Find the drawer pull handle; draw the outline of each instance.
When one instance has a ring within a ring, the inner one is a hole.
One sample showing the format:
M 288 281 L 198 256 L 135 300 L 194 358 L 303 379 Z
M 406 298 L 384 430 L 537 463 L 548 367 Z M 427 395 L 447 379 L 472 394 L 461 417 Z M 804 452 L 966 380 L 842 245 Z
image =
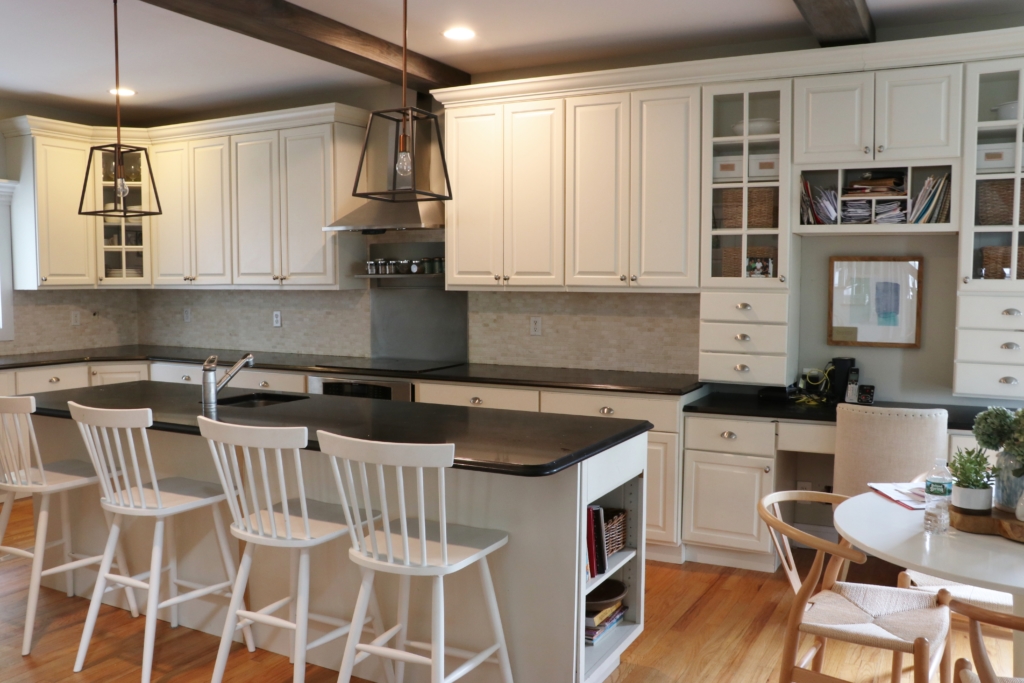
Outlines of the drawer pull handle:
M 609 416 L 614 414 L 614 409 L 606 406 L 599 409 L 600 414 Z
M 748 303 L 743 302 L 741 303 L 736 304 L 736 308 L 739 310 L 752 310 L 752 306 Z
M 501 277 L 500 275 L 496 274 L 494 276 L 495 281 L 500 281 Z
M 477 397 L 472 397 L 469 402 L 473 405 L 481 405 L 483 404 L 483 400 L 481 398 Z
M 1007 376 L 1008 377 L 1003 377 L 999 379 L 999 383 L 1010 385 L 1017 385 L 1018 381 L 1016 378 Z
M 626 281 L 626 275 L 622 274 L 624 275 L 620 275 L 620 281 Z
M 734 440 L 737 439 L 737 434 L 731 431 L 724 431 L 721 435 L 722 438 L 730 440 Z
M 735 335 L 735 339 L 738 341 L 745 342 L 751 341 L 751 337 L 748 334 L 742 333 Z
M 262 381 L 259 383 L 259 387 L 264 388 L 269 388 L 270 385 L 268 381 Z
M 1017 309 L 1013 308 L 1009 308 L 1002 311 L 1002 315 L 1007 316 L 1021 316 L 1021 311 Z
M 739 364 L 734 366 L 734 370 L 738 372 L 745 373 L 749 372 L 750 370 L 749 366 L 743 364 Z
M 1002 344 L 1000 348 L 1006 350 L 1020 350 L 1020 345 L 1016 343 L 1012 342 L 1009 342 Z
M 764 472 L 768 475 L 771 471 L 771 467 L 769 466 L 765 466 L 764 468 Z
M 49 379 L 49 383 L 58 383 L 60 382 L 60 378 L 55 376 Z
M 183 375 L 180 380 L 187 382 L 191 382 L 192 380 L 191 376 L 189 375 Z
M 869 154 L 871 153 L 871 149 L 870 146 L 865 146 L 864 148 L 864 152 L 865 154 Z

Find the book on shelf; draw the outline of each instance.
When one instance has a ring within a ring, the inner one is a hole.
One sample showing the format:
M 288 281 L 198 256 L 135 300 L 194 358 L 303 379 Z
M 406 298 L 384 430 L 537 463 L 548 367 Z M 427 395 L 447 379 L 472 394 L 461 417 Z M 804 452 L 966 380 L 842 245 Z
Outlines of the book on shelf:
M 597 571 L 594 529 L 594 512 L 591 506 L 587 507 L 587 546 L 588 568 L 590 578 L 597 577 Z
M 596 627 L 585 627 L 585 643 L 592 646 L 598 642 L 619 623 L 622 621 L 629 608 L 621 604 L 614 614 Z
M 594 578 L 599 575 L 607 572 L 609 558 L 625 546 L 627 534 L 625 510 L 614 508 L 607 508 L 597 505 L 588 505 L 586 512 L 586 523 L 587 557 L 586 570 L 590 578 Z
M 910 203 L 908 222 L 917 224 L 926 223 L 949 223 L 950 195 L 950 176 L 947 172 L 940 178 L 929 176 L 925 181 L 920 192 Z
M 622 601 L 620 600 L 603 610 L 594 612 L 588 611 L 585 615 L 585 626 L 591 628 L 595 628 L 600 626 L 611 617 L 616 614 L 619 609 L 622 605 Z
M 594 550 L 596 557 L 596 575 L 607 573 L 607 557 L 604 529 L 604 511 L 600 506 L 592 505 L 587 507 L 593 512 L 591 525 L 593 529 L 594 539 Z

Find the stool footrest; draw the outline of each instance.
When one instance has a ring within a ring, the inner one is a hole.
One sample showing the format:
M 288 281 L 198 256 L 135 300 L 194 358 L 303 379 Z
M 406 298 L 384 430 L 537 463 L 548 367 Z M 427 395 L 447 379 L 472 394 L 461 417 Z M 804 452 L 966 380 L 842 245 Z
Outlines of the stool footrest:
M 350 624 L 346 624 L 329 632 L 323 636 L 307 644 L 306 647 L 307 652 L 310 650 L 337 639 L 349 633 L 350 629 Z
M 296 625 L 292 622 L 266 614 L 244 610 L 238 610 L 237 615 L 244 619 L 270 626 L 291 630 L 296 630 Z
M 199 588 L 186 593 L 181 594 L 159 603 L 158 608 L 160 609 L 176 605 L 191 600 L 206 596 L 224 589 L 229 588 L 232 584 L 231 580 Z
M 104 556 L 100 555 L 99 556 L 89 557 L 77 560 L 58 566 L 43 570 L 40 575 L 44 577 L 68 571 L 95 564 L 99 564 Z
M 128 577 L 117 574 L 108 573 L 106 576 L 107 581 L 118 583 L 126 586 L 143 590 L 149 590 L 149 583 L 134 577 Z M 146 573 L 146 578 L 148 578 L 148 572 Z
M 444 678 L 444 683 L 452 683 L 476 668 L 483 663 L 500 648 L 499 643 L 494 645 L 482 651 L 472 658 L 466 661 Z
M 478 655 L 478 653 L 454 647 L 445 646 L 445 656 L 452 656 L 463 659 L 470 659 Z M 432 650 L 432 645 L 428 643 L 416 641 L 408 641 L 404 644 L 408 647 L 412 647 L 428 651 Z M 492 657 L 486 661 L 489 663 L 499 664 L 497 657 Z
M 397 649 L 367 644 L 357 644 L 355 647 L 357 651 L 400 661 L 412 664 L 417 664 L 431 666 L 431 659 L 423 656 Z
M 62 546 L 64 543 L 64 539 L 60 539 L 58 540 L 52 541 L 44 545 L 44 549 L 47 550 L 51 549 L 55 547 Z
M 8 555 L 20 558 L 32 559 L 34 555 L 32 551 L 14 547 L 0 546 L 0 552 L 8 553 Z M 10 559 L 15 559 L 12 557 L 2 557 L 0 561 L 6 561 Z
M 291 602 L 292 598 L 289 595 L 254 612 L 261 615 L 269 615 Z M 254 620 L 245 617 L 244 610 L 239 610 L 238 614 L 242 617 L 238 619 L 235 629 L 237 631 L 253 624 Z

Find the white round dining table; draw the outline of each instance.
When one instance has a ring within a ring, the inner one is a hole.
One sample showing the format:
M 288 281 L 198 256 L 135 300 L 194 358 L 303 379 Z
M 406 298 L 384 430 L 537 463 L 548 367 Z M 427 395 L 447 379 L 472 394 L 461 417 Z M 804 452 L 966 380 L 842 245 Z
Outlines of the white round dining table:
M 923 511 L 910 510 L 874 492 L 869 492 L 847 499 L 835 509 L 834 524 L 839 534 L 866 553 L 897 565 L 961 583 L 1006 592 L 1013 595 L 1013 613 L 1024 617 L 1024 545 L 997 536 L 966 533 L 952 528 L 944 535 L 932 536 L 923 532 Z M 1014 677 L 1024 677 L 1024 633 L 1014 631 Z

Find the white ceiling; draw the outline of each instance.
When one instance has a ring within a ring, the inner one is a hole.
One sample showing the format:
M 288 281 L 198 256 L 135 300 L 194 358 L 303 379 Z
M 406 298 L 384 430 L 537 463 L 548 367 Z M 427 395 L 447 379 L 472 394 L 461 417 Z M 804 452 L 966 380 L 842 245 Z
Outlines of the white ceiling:
M 410 48 L 475 74 L 566 63 L 616 59 L 639 54 L 777 40 L 806 40 L 810 34 L 792 0 L 410 0 Z M 375 79 L 133 0 L 120 0 L 122 83 L 139 91 L 125 106 L 127 124 L 145 124 L 261 105 L 344 99 L 340 93 L 382 84 Z M 112 103 L 107 91 L 113 85 L 111 0 L 0 0 L 3 34 L 0 45 L 0 96 L 106 116 Z M 866 0 L 880 30 L 911 23 L 959 22 L 1023 10 L 1021 0 Z M 391 41 L 400 42 L 401 0 L 291 0 L 311 10 Z M 442 31 L 458 24 L 476 29 L 478 38 L 461 44 L 442 37 Z

